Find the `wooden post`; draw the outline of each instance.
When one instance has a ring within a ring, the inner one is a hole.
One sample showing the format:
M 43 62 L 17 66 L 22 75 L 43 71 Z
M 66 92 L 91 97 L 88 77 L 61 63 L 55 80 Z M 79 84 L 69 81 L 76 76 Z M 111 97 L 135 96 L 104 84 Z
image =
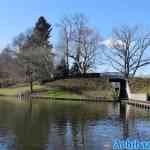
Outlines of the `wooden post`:
M 30 85 L 30 92 L 33 93 L 33 84 L 32 73 L 33 73 L 31 68 L 28 64 L 26 74 L 28 78 Z
M 30 89 L 31 95 L 33 92 L 33 83 L 31 79 L 30 81 Z

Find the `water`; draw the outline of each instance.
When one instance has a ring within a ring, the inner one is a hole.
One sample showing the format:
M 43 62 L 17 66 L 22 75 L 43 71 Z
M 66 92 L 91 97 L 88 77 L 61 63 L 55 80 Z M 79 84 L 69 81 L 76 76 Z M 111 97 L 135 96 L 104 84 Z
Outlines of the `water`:
M 0 150 L 112 150 L 112 141 L 117 138 L 128 138 L 126 137 L 134 138 L 140 140 L 150 140 L 150 125 L 149 121 L 150 116 L 150 112 L 149 112 L 129 106 L 124 107 L 118 104 L 108 103 L 95 103 L 75 102 L 71 102 L 40 100 L 33 100 L 32 103 L 28 102 L 22 102 L 15 100 L 8 100 L 0 100 Z

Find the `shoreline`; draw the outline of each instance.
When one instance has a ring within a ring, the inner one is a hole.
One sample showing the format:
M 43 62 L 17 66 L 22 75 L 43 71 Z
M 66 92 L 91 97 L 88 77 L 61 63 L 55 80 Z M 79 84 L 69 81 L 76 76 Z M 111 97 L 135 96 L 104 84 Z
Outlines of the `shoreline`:
M 120 101 L 114 100 L 109 100 L 104 97 L 98 98 L 96 99 L 92 98 L 94 99 L 90 98 L 92 99 L 84 98 L 71 98 L 57 97 L 43 96 L 32 96 L 29 98 L 34 99 L 39 99 L 50 100 L 65 101 L 77 101 L 92 102 L 115 102 L 115 103 Z M 17 95 L 0 95 L 0 98 L 5 97 L 12 97 L 15 98 L 13 97 L 17 98 Z M 22 99 L 23 100 L 28 100 L 24 98 L 27 98 L 23 96 L 22 96 L 21 100 Z
M 45 99 L 49 100 L 49 99 L 53 100 L 62 101 L 78 101 L 93 102 L 118 102 L 120 101 L 109 100 L 108 101 L 105 97 L 100 99 L 95 99 L 81 98 L 65 98 L 61 97 L 63 98 L 59 97 L 50 97 L 46 96 L 48 97 L 36 96 L 31 96 L 32 99 Z

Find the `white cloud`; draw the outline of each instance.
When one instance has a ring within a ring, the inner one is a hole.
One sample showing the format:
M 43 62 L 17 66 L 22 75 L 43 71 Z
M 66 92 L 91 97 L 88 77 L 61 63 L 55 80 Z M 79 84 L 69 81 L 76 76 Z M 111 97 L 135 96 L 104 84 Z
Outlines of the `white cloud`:
M 121 47 L 122 45 L 122 48 L 124 44 L 123 43 L 121 40 L 115 40 L 111 37 L 101 42 L 101 44 L 107 47 L 108 48 L 114 48 L 116 45 Z
M 100 43 L 108 48 L 113 48 L 114 42 L 112 38 L 109 38 L 105 40 Z

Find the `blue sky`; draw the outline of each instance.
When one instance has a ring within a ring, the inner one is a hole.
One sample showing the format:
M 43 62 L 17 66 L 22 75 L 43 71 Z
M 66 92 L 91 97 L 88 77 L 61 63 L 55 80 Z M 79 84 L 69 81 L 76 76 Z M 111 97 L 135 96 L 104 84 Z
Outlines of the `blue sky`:
M 11 43 L 12 39 L 21 32 L 23 32 L 27 29 L 33 26 L 37 20 L 39 16 L 45 16 L 48 21 L 54 25 L 58 23 L 61 17 L 68 14 L 78 13 L 82 13 L 86 15 L 90 20 L 90 24 L 98 30 L 102 37 L 107 38 L 111 36 L 112 27 L 116 27 L 124 24 L 133 25 L 141 25 L 149 31 L 150 25 L 150 0 L 1 0 L 0 9 L 0 49 L 4 47 L 9 43 Z M 52 39 L 53 37 L 53 43 L 55 44 L 57 40 L 56 37 L 56 30 L 54 26 L 53 34 Z
M 113 27 L 115 27 L 124 24 L 134 25 L 135 24 L 142 25 L 146 28 L 150 28 L 150 10 L 149 8 L 150 4 L 150 0 L 2 0 L 0 6 L 0 49 L 6 45 L 11 42 L 13 38 L 20 33 L 33 26 L 39 16 L 43 15 L 54 25 L 59 22 L 60 19 L 63 15 L 68 14 L 76 13 L 77 12 L 85 14 L 90 20 L 90 24 L 94 26 L 100 33 L 104 37 L 109 37 L 111 33 Z M 56 41 L 55 34 L 55 28 L 53 31 L 55 41 Z

